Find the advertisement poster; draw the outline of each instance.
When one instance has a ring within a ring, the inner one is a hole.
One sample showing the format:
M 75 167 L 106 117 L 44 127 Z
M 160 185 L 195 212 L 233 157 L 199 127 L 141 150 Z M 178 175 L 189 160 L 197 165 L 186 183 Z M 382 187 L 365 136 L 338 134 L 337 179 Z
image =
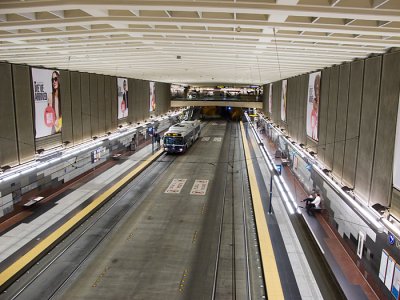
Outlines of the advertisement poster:
M 282 85 L 281 102 L 281 120 L 285 122 L 286 122 L 286 108 L 287 90 L 287 80 L 282 80 Z
M 400 139 L 400 105 L 398 106 L 397 125 L 396 130 L 394 159 L 393 162 L 393 186 L 398 190 L 400 190 Z
M 394 274 L 392 287 L 391 292 L 395 299 L 399 299 L 400 285 L 400 266 L 397 264 L 396 263 Z
M 379 274 L 379 278 L 384 282 L 386 276 L 386 272 L 388 259 L 388 254 L 384 249 L 382 252 L 380 265 Z
M 320 94 L 321 72 L 316 72 L 309 75 L 308 93 L 307 102 L 306 130 L 309 137 L 318 142 L 318 125 Z
M 33 91 L 33 95 L 35 115 L 35 137 L 38 138 L 61 132 L 62 126 L 61 104 L 60 83 L 60 76 L 59 71 L 45 69 L 31 68 Z
M 148 111 L 152 112 L 155 111 L 156 107 L 156 101 L 155 86 L 155 82 L 150 82 L 150 110 Z
M 391 290 L 393 281 L 394 272 L 395 264 L 396 264 L 395 260 L 391 257 L 389 255 L 388 262 L 386 272 L 385 282 L 384 282 L 386 287 L 390 290 Z
M 272 113 L 272 83 L 270 83 L 269 88 L 269 110 L 268 110 L 271 115 Z
M 128 79 L 126 78 L 117 78 L 117 82 L 118 106 L 118 119 L 120 119 L 124 118 L 128 116 L 128 100 L 129 102 L 128 95 Z

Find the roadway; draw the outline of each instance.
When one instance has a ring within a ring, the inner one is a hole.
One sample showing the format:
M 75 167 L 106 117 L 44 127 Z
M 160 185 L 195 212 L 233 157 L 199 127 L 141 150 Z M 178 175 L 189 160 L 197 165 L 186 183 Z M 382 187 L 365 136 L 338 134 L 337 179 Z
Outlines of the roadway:
M 239 123 L 220 121 L 209 122 L 205 125 L 198 141 L 183 155 L 161 155 L 146 169 L 121 190 L 24 274 L 1 295 L 0 299 L 211 299 L 261 299 L 273 295 L 277 291 L 288 299 L 302 299 L 297 285 L 301 280 L 295 276 L 282 239 L 273 216 L 267 218 L 273 246 L 278 265 L 275 269 L 270 267 L 272 261 L 263 254 L 264 250 L 259 244 L 266 229 L 256 228 L 254 216 L 265 209 L 254 206 L 255 192 L 268 195 L 264 187 L 249 190 L 249 184 L 256 176 L 259 185 L 263 187 L 261 170 L 255 164 L 255 170 L 248 173 L 249 161 L 245 157 L 242 134 Z M 325 299 L 337 299 L 337 286 L 330 281 L 330 275 L 318 253 L 318 249 L 302 222 L 297 216 L 293 221 L 301 232 L 303 246 L 316 256 L 308 258 L 318 273 L 318 285 L 329 292 L 322 292 Z M 277 277 L 277 284 L 265 284 L 264 276 Z M 251 156 L 258 158 L 253 146 L 250 144 Z M 306 289 L 315 282 L 303 283 Z
M 121 298 L 142 299 L 205 299 L 213 298 L 245 299 L 252 295 L 258 299 L 264 295 L 257 247 L 253 245 L 250 250 L 246 241 L 248 234 L 257 239 L 250 213 L 248 188 L 245 184 L 246 177 L 239 124 L 219 121 L 208 123 L 203 129 L 201 138 L 183 155 L 163 155 L 145 171 L 124 188 L 76 230 L 9 288 L 3 296 L 20 299 L 47 299 L 51 298 L 74 299 L 117 299 Z M 199 189 L 194 196 L 191 192 L 196 180 L 208 180 L 207 189 Z M 186 180 L 180 190 L 181 180 L 172 188 L 171 183 L 178 179 Z

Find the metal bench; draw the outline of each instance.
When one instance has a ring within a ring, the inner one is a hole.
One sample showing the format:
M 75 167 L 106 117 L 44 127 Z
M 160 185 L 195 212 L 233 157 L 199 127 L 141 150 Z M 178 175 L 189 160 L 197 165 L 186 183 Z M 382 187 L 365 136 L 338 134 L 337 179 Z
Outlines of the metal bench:
M 119 160 L 121 156 L 121 154 L 116 154 L 112 156 L 112 159 L 115 160 Z
M 29 201 L 22 206 L 27 207 L 29 207 L 36 204 L 37 203 L 43 200 L 45 198 L 41 196 L 38 196 L 34 198 Z

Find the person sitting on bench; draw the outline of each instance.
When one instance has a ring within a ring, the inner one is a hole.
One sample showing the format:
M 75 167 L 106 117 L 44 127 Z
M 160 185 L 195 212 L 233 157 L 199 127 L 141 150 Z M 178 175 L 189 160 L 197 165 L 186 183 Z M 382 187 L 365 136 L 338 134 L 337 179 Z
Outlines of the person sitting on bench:
M 313 199 L 313 201 L 307 203 L 306 208 L 308 216 L 309 215 L 313 215 L 312 210 L 319 209 L 321 208 L 321 200 L 320 195 L 321 194 L 317 193 L 315 199 Z
M 307 205 L 311 202 L 316 198 L 316 194 L 315 190 L 312 190 L 311 194 L 306 198 L 302 200 L 302 202 L 306 202 L 306 206 Z

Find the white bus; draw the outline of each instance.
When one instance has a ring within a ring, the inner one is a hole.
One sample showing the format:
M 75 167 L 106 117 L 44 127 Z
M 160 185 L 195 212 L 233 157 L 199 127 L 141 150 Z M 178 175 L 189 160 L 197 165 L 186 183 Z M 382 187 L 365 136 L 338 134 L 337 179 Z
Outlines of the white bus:
M 168 153 L 182 153 L 186 151 L 198 138 L 200 134 L 201 129 L 199 120 L 192 121 L 183 121 L 170 127 L 163 137 L 164 150 Z

